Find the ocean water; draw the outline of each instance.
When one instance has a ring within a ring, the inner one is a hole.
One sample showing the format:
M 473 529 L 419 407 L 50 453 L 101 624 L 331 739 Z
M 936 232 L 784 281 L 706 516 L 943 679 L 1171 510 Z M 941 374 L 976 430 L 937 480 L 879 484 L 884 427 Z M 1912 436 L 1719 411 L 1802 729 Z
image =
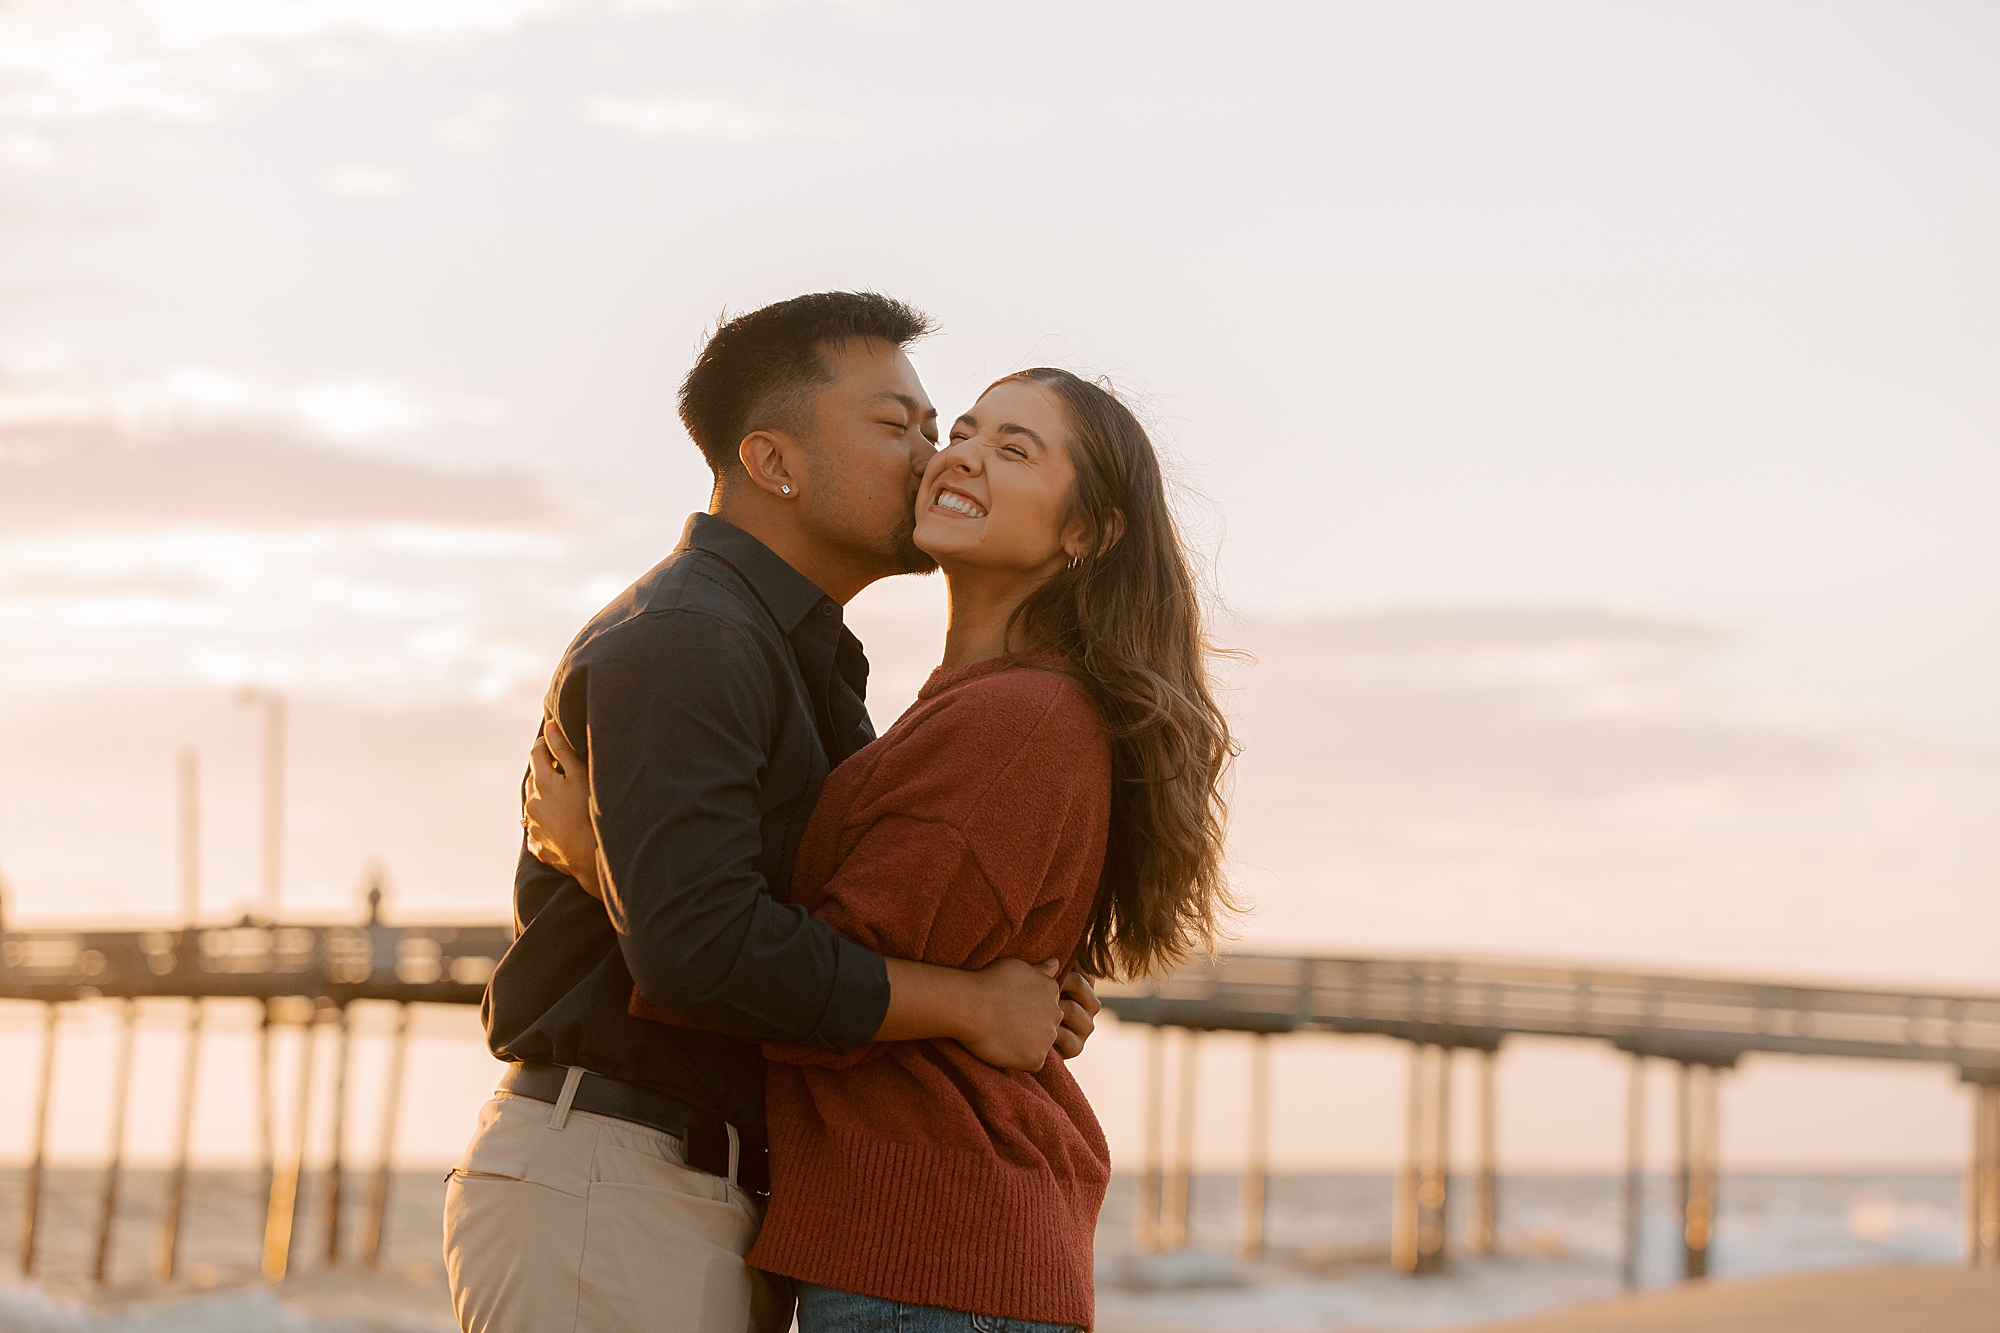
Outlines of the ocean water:
M 1393 1182 L 1387 1175 L 1285 1175 L 1272 1180 L 1266 1258 L 1253 1263 L 1234 1258 L 1238 1181 L 1229 1176 L 1199 1176 L 1191 1186 L 1189 1249 L 1166 1255 L 1136 1255 L 1131 1244 L 1134 1181 L 1115 1178 L 1098 1233 L 1099 1327 L 1106 1333 L 1331 1333 L 1448 1328 L 1616 1295 L 1622 1246 L 1619 1178 L 1599 1175 L 1505 1177 L 1500 1185 L 1499 1255 L 1483 1260 L 1462 1253 L 1466 1183 L 1455 1181 L 1451 1241 L 1461 1246 L 1442 1275 L 1417 1279 L 1390 1272 L 1387 1255 Z M 342 1196 L 344 1264 L 327 1264 L 325 1178 L 311 1180 L 291 1281 L 274 1291 L 254 1279 L 261 1244 L 260 1185 L 255 1173 L 199 1172 L 192 1176 L 179 1279 L 165 1288 L 147 1276 L 164 1178 L 158 1171 L 126 1173 L 107 1286 L 90 1284 L 102 1173 L 58 1170 L 47 1178 L 37 1278 L 19 1280 L 20 1172 L 0 1172 L 0 1333 L 447 1333 L 454 1328 L 439 1257 L 443 1170 L 397 1175 L 381 1265 L 361 1272 L 353 1260 L 367 1182 L 351 1175 Z M 1960 1177 L 1950 1173 L 1725 1175 L 1710 1268 L 1717 1278 L 1893 1263 L 1952 1265 L 1963 1258 Z M 1679 1255 L 1670 1179 L 1649 1179 L 1641 1249 L 1643 1286 L 1674 1282 Z
M 1464 1248 L 1470 1182 L 1455 1177 L 1449 1202 L 1447 1271 L 1418 1279 L 1395 1273 L 1388 1264 L 1393 1182 L 1387 1175 L 1280 1176 L 1272 1181 L 1267 1219 L 1268 1257 L 1255 1263 L 1233 1258 L 1239 1186 L 1235 1176 L 1198 1177 L 1191 1183 L 1188 1251 L 1174 1256 L 1131 1253 L 1132 1179 L 1116 1179 L 1098 1232 L 1099 1326 L 1103 1333 L 1294 1333 L 1438 1329 L 1528 1314 L 1619 1295 L 1623 1255 L 1622 1178 L 1608 1175 L 1534 1175 L 1503 1177 L 1499 1184 L 1497 1255 L 1473 1257 Z M 1888 1264 L 1957 1264 L 1964 1255 L 1960 1176 L 1941 1173 L 1745 1174 L 1723 1177 L 1709 1271 L 1717 1278 Z M 1672 1178 L 1651 1176 L 1645 1184 L 1640 1244 L 1641 1287 L 1664 1287 L 1679 1280 L 1679 1226 Z

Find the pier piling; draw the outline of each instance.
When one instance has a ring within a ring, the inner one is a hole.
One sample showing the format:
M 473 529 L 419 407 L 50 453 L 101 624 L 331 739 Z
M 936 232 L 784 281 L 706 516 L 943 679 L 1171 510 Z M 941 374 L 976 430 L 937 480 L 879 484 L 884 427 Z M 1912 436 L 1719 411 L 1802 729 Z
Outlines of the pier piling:
M 384 1108 L 378 1145 L 377 1162 L 371 1186 L 360 1246 L 361 1261 L 371 1270 L 378 1268 L 387 1219 L 395 1138 L 401 1098 L 401 1090 L 410 1025 L 410 1005 L 406 1002 L 399 1004 L 396 1030 L 391 1049 Z
M 1410 1070 L 1406 1107 L 1404 1157 L 1396 1178 L 1392 1208 L 1391 1263 L 1399 1272 L 1415 1273 L 1417 1264 L 1417 1196 L 1421 1181 L 1420 1159 L 1423 1118 L 1424 1046 L 1413 1042 L 1410 1047 Z
M 1684 1277 L 1691 1282 L 1706 1278 L 1716 1205 L 1720 1069 L 1706 1064 L 1683 1062 L 1680 1067 L 1679 1088 L 1679 1191 L 1683 1224 Z
M 1625 1138 L 1626 1166 L 1623 1193 L 1623 1259 L 1621 1269 L 1622 1287 L 1628 1291 L 1637 1290 L 1639 1283 L 1640 1238 L 1643 1209 L 1643 1181 L 1645 1082 L 1645 1056 L 1635 1053 L 1631 1056 Z
M 156 1243 L 154 1273 L 162 1280 L 171 1279 L 177 1270 L 181 1226 L 185 1211 L 187 1177 L 197 1085 L 199 1051 L 204 1018 L 203 1001 L 199 998 L 190 998 L 184 1057 L 175 1156 L 167 1185 Z
M 43 1186 L 45 1174 L 47 1129 L 53 1089 L 58 1032 L 59 1009 L 53 1001 L 45 1005 L 44 1039 L 33 1143 L 33 1152 L 24 1183 L 21 1229 L 21 1273 L 23 1277 L 32 1276 L 36 1260 Z
M 1417 1197 L 1417 1273 L 1441 1271 L 1445 1261 L 1446 1221 L 1449 1178 L 1448 1167 L 1451 1077 L 1454 1051 L 1448 1047 L 1436 1046 L 1429 1049 L 1433 1052 L 1432 1095 L 1431 1099 L 1429 1159 L 1424 1165 Z
M 1469 1247 L 1472 1253 L 1489 1257 L 1495 1254 L 1497 1247 L 1497 1132 L 1496 1081 L 1497 1048 L 1478 1051 L 1479 1111 L 1479 1155 Z
M 1974 1126 L 1972 1162 L 1965 1189 L 1968 1214 L 1968 1261 L 1972 1267 L 2000 1266 L 2000 1080 L 1988 1082 L 1966 1079 L 1972 1083 L 1974 1102 Z
M 1248 1138 L 1245 1167 L 1240 1186 L 1239 1251 L 1246 1258 L 1261 1258 L 1265 1250 L 1268 1213 L 1270 1090 L 1270 1033 L 1255 1033 L 1251 1042 L 1248 1094 Z
M 110 1151 L 103 1184 L 98 1232 L 92 1273 L 93 1281 L 100 1285 L 106 1282 L 115 1232 L 116 1214 L 121 1175 L 136 1027 L 136 1001 L 129 998 L 124 1001 L 121 1033 L 114 1072 L 113 1112 Z
M 284 1166 L 274 1173 L 264 1237 L 262 1275 L 268 1283 L 283 1282 L 291 1264 L 298 1217 L 305 1193 L 304 1162 L 308 1143 L 314 1063 L 317 1009 L 309 1010 L 301 1027 L 299 1083 L 292 1149 Z
M 256 1086 L 260 1157 L 260 1245 L 269 1225 L 275 1182 L 275 1142 L 272 1052 L 273 1000 L 266 997 L 262 1002 L 258 1039 L 258 1074 Z
M 1160 1226 L 1163 1195 L 1165 1027 L 1155 1026 L 1148 1031 L 1145 1060 L 1142 1162 L 1135 1209 L 1135 1247 L 1142 1252 L 1160 1249 Z
M 340 1263 L 343 1178 L 344 1174 L 342 1157 L 347 1103 L 347 1076 L 350 1056 L 351 1028 L 347 1006 L 342 1004 L 335 1007 L 337 1038 L 332 1105 L 331 1149 L 327 1172 L 326 1189 L 327 1193 L 325 1258 L 328 1267 L 336 1267 Z
M 1398 1180 L 1391 1260 L 1400 1271 L 1420 1276 L 1441 1271 L 1446 1259 L 1445 1215 L 1448 1202 L 1451 1048 L 1427 1043 L 1412 1043 L 1404 1167 Z
M 1195 1121 L 1196 1117 L 1198 1030 L 1185 1029 L 1182 1036 L 1173 1164 L 1165 1183 L 1159 1232 L 1161 1247 L 1168 1250 L 1184 1248 L 1187 1244 Z

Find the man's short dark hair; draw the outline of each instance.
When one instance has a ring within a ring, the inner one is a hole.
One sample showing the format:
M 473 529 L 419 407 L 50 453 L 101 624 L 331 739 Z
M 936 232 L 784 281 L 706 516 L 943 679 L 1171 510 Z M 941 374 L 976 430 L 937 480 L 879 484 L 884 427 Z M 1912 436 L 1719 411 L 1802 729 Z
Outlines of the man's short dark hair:
M 682 422 L 719 480 L 739 464 L 738 447 L 744 436 L 758 429 L 803 430 L 815 392 L 835 377 L 821 351 L 853 339 L 879 339 L 903 349 L 934 329 L 928 317 L 906 303 L 873 292 L 824 292 L 795 297 L 721 322 L 681 386 L 678 405 Z

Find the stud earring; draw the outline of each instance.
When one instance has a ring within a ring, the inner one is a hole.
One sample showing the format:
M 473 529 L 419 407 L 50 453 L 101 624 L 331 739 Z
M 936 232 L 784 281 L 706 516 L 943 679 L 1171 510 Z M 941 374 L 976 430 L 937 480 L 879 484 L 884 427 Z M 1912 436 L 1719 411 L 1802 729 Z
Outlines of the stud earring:
M 791 494 L 791 488 L 788 484 L 781 486 L 781 493 L 787 495 Z

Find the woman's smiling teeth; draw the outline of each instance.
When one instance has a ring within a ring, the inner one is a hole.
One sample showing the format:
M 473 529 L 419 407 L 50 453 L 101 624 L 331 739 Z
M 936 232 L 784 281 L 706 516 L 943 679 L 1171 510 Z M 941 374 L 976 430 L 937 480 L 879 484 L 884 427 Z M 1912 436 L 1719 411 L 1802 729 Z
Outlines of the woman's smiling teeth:
M 978 518 L 986 516 L 986 511 L 974 502 L 958 493 L 940 489 L 934 498 L 933 505 L 967 517 Z

